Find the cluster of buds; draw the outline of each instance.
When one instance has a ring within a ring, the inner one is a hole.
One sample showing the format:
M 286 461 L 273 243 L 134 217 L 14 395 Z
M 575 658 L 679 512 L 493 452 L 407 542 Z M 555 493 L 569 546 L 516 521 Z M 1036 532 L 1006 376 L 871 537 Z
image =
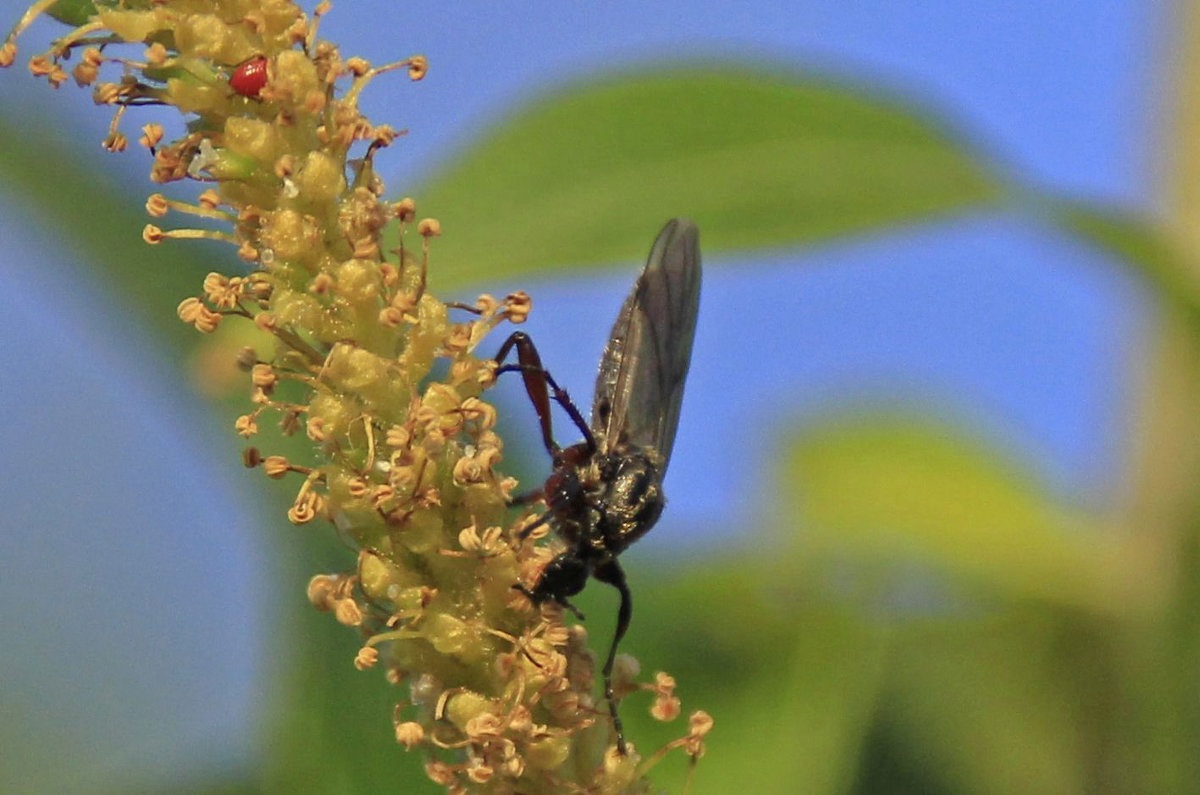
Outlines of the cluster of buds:
M 297 526 L 326 519 L 362 550 L 352 573 L 314 576 L 307 593 L 314 606 L 362 634 L 353 662 L 360 670 L 382 666 L 390 683 L 408 685 L 409 696 L 395 708 L 395 739 L 406 748 L 426 750 L 428 777 L 454 792 L 642 791 L 647 769 L 673 747 L 697 760 L 712 719 L 696 712 L 687 735 L 648 757 L 616 752 L 606 714 L 593 698 L 595 661 L 582 626 L 566 627 L 559 607 L 532 605 L 513 585 L 534 582 L 557 550 L 538 533 L 519 533 L 534 518 L 509 507 L 516 481 L 502 473 L 503 443 L 494 430 L 497 412 L 483 397 L 496 378 L 496 363 L 476 351 L 498 324 L 523 322 L 532 307 L 526 293 L 481 297 L 472 305 L 442 302 L 425 289 L 432 242 L 442 232 L 436 219 L 417 220 L 415 201 L 386 202 L 372 159 L 398 136 L 393 128 L 370 124 L 357 108 L 360 93 L 375 76 L 399 68 L 418 81 L 428 66 L 419 55 L 377 68 L 316 37 L 325 1 L 309 16 L 290 0 L 151 0 L 63 5 L 37 1 L 0 49 L 0 66 L 13 63 L 16 37 L 39 13 L 83 13 L 75 28 L 29 64 L 56 87 L 67 81 L 66 61 L 79 55 L 70 77 L 116 111 L 104 146 L 114 152 L 127 148 L 120 124 L 128 108 L 145 104 L 174 106 L 189 119 L 185 133 L 170 142 L 159 124 L 143 126 L 140 144 L 151 152 L 153 182 L 200 181 L 206 187 L 194 202 L 152 195 L 145 206 L 155 220 L 179 213 L 204 222 L 202 228 L 145 227 L 145 242 L 203 238 L 230 242 L 248 270 L 240 275 L 209 274 L 200 293 L 179 303 L 178 317 L 206 334 L 231 317 L 247 321 L 263 341 L 237 353 L 237 364 L 249 375 L 251 408 L 234 423 L 237 435 L 252 440 L 270 415 L 285 436 L 304 432 L 313 445 L 311 459 L 301 463 L 248 446 L 242 462 L 272 478 L 301 481 L 287 518 Z M 634 684 L 636 664 L 623 656 L 616 677 L 622 693 L 650 690 L 654 718 L 673 722 L 681 713 L 672 678 L 661 673 L 653 684 Z M 135 58 L 120 54 L 121 43 L 142 48 Z

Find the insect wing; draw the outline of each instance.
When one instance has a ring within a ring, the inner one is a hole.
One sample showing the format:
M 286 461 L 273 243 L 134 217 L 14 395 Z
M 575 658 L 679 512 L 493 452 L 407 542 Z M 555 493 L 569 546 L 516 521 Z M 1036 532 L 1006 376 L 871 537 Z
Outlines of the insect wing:
M 646 265 L 624 305 L 613 328 L 600 365 L 593 404 L 592 425 L 601 447 L 607 451 L 626 443 L 658 452 L 662 457 L 661 472 L 665 472 L 675 438 L 685 380 L 688 371 L 698 310 L 701 275 L 698 228 L 688 219 L 674 219 L 667 223 L 656 239 Z

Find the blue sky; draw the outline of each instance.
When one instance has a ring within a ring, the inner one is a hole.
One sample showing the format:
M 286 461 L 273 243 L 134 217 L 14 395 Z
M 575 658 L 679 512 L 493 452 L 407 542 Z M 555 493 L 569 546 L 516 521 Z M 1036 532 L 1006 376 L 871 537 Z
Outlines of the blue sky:
M 0 345 L 0 408 L 11 420 L 0 434 L 0 477 L 12 495 L 0 544 L 0 599 L 37 609 L 7 611 L 0 620 L 0 711 L 26 716 L 29 726 L 74 726 L 65 741 L 92 781 L 111 771 L 141 770 L 152 755 L 163 770 L 187 769 L 201 758 L 238 759 L 250 733 L 257 624 L 256 537 L 244 500 L 249 488 L 197 401 L 184 401 L 156 380 L 147 346 L 77 274 L 51 234 L 30 228 L 17 199 L 3 196 Z M 778 432 L 883 385 L 902 399 L 928 404 L 1027 460 L 1052 489 L 1077 501 L 1101 506 L 1119 464 L 1124 388 L 1148 307 L 1144 295 L 1107 258 L 1029 219 L 987 214 L 762 258 L 710 257 L 694 361 L 662 526 L 631 554 L 667 554 L 668 547 L 726 537 L 761 513 L 763 470 L 778 449 Z M 432 62 L 426 82 L 379 81 L 367 99 L 371 116 L 411 130 L 382 166 L 392 191 L 403 193 L 498 117 L 565 81 L 653 60 L 732 57 L 809 69 L 912 100 L 938 113 L 1020 180 L 1065 193 L 1132 207 L 1150 207 L 1168 13 L 1163 4 L 1023 1 L 730 3 L 453 3 L 445 7 L 360 0 L 336 5 L 322 32 L 375 62 L 422 51 Z M 644 252 L 625 267 L 571 280 L 522 282 L 536 300 L 530 327 L 555 375 L 577 395 L 588 394 L 604 336 Z M 57 97 L 16 68 L 0 74 L 4 102 L 49 108 L 98 143 L 109 118 L 85 96 Z M 95 147 L 97 160 L 128 167 L 131 203 L 148 190 L 136 153 L 118 162 Z M 729 333 L 704 322 L 732 305 L 746 318 Z M 21 4 L 3 0 L 0 17 L 14 19 Z M 135 495 L 142 514 L 126 515 Z

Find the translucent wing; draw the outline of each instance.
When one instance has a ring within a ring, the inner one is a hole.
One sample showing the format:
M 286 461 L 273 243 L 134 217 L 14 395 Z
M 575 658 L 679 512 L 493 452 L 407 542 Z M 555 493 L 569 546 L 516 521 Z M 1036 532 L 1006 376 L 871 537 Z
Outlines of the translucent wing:
M 607 451 L 627 443 L 660 453 L 664 472 L 673 446 L 696 325 L 701 277 L 698 228 L 688 219 L 672 219 L 658 235 L 644 269 L 622 307 L 601 360 L 592 409 L 592 429 L 602 450 Z

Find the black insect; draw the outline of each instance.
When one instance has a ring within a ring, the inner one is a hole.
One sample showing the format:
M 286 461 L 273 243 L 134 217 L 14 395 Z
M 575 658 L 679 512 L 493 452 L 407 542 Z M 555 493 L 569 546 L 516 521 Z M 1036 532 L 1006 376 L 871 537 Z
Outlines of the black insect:
M 647 263 L 622 308 L 612 330 L 600 364 L 589 425 L 569 397 L 543 366 L 531 339 L 522 332 L 512 334 L 497 352 L 498 373 L 521 372 L 526 390 L 538 416 L 544 445 L 553 458 L 553 470 L 541 489 L 522 497 L 522 501 L 544 500 L 548 509 L 523 535 L 548 522 L 568 547 L 547 565 L 534 587 L 514 586 L 537 604 L 551 600 L 577 613 L 568 598 L 582 591 L 590 575 L 617 588 L 621 598 L 615 635 L 603 668 L 604 685 L 620 753 L 627 752 L 612 688 L 611 675 L 616 651 L 632 617 L 632 599 L 618 555 L 655 525 L 665 505 L 662 484 L 674 442 L 697 318 L 701 275 L 698 228 L 688 219 L 675 219 L 667 223 L 656 239 Z M 553 439 L 550 398 L 563 408 L 583 435 L 583 441 L 562 449 Z M 519 364 L 503 364 L 515 347 Z

